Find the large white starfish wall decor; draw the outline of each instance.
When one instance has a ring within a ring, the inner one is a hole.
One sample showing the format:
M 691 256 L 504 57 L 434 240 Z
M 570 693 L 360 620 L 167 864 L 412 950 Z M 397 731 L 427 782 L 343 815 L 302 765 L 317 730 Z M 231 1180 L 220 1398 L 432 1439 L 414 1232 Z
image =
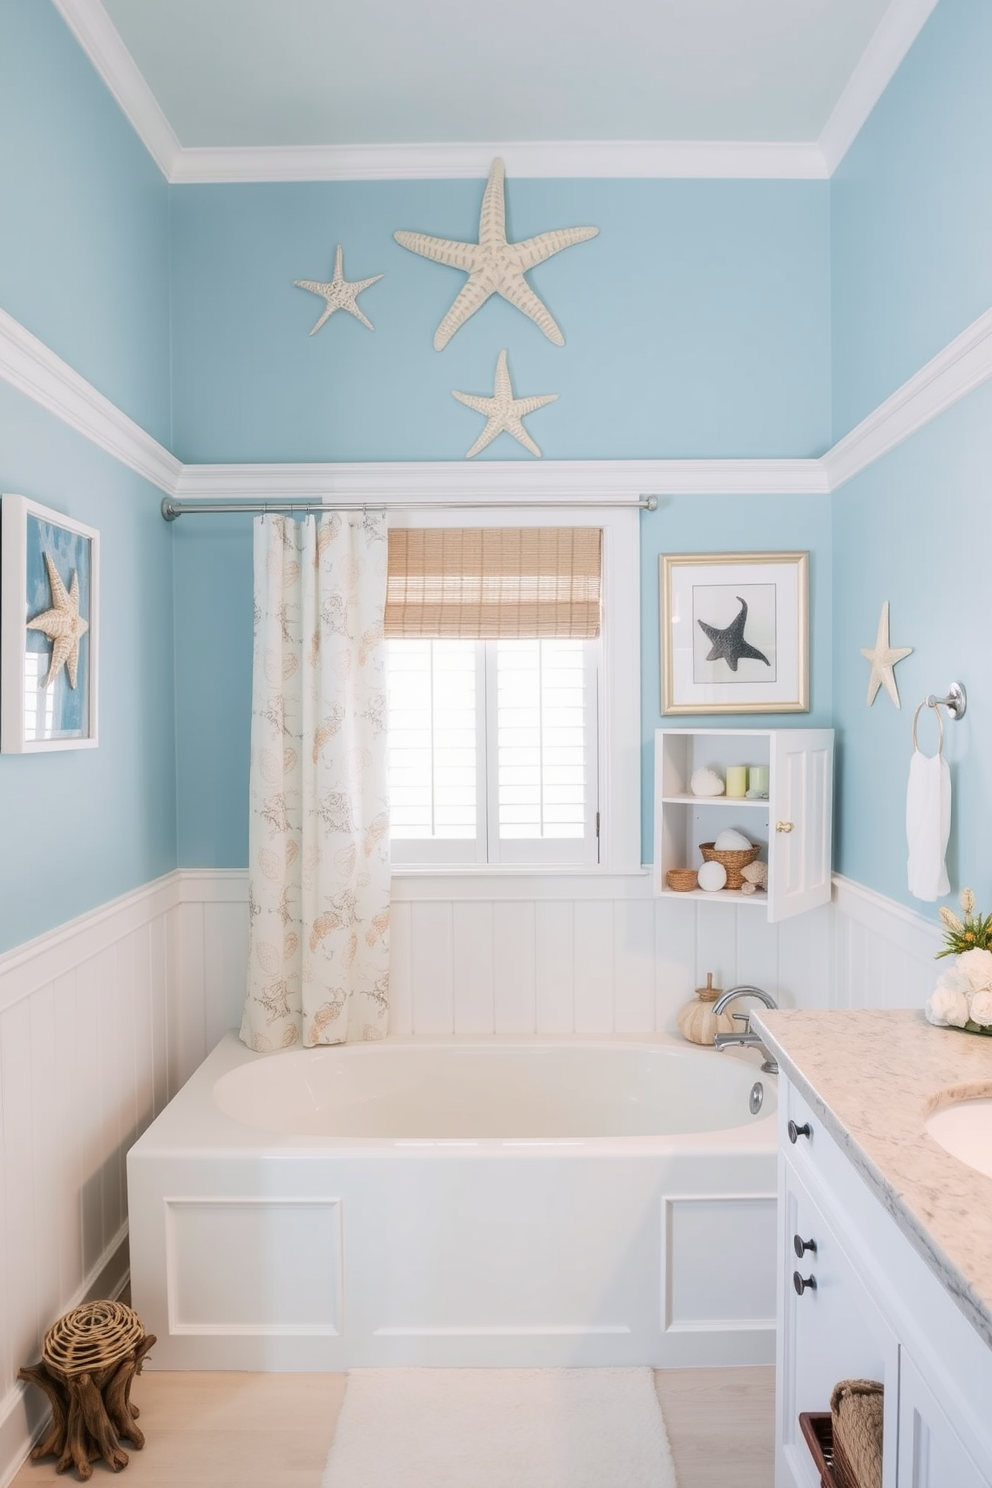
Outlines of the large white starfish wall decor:
M 293 284 L 325 299 L 325 309 L 309 333 L 313 336 L 338 309 L 346 310 L 370 330 L 374 330 L 374 326 L 357 305 L 357 295 L 385 276 L 379 274 L 360 281 L 348 282 L 343 277 L 343 248 L 339 244 L 336 249 L 334 274 L 331 282 L 295 280 Z
M 73 572 L 68 592 L 51 556 L 44 553 L 51 588 L 53 607 L 27 622 L 27 628 L 44 633 L 52 642 L 52 651 L 48 673 L 42 685 L 45 689 L 55 680 L 63 665 L 66 666 L 70 687 L 75 688 L 77 680 L 79 645 L 81 638 L 89 629 L 89 623 L 79 615 L 79 585 L 77 572 Z
M 522 425 L 522 418 L 557 399 L 558 395 L 538 395 L 520 399 L 514 398 L 507 365 L 507 350 L 502 350 L 499 355 L 495 378 L 493 397 L 476 396 L 453 390 L 453 396 L 466 406 L 486 416 L 488 422 L 476 441 L 467 452 L 466 458 L 472 458 L 503 432 L 509 433 L 534 455 L 541 457 L 541 451 Z
M 595 237 L 600 230 L 593 226 L 550 231 L 516 243 L 507 242 L 505 222 L 505 173 L 503 160 L 493 159 L 481 207 L 478 243 L 448 240 L 410 231 L 395 231 L 394 240 L 410 251 L 470 275 L 438 327 L 433 342 L 436 351 L 444 348 L 455 333 L 493 294 L 498 294 L 530 317 L 554 345 L 564 345 L 564 336 L 550 312 L 524 278 L 526 272 L 568 247 Z
M 874 649 L 862 648 L 861 654 L 872 663 L 868 685 L 867 706 L 871 707 L 880 686 L 884 686 L 896 708 L 902 708 L 893 669 L 898 662 L 912 653 L 913 648 L 894 648 L 890 645 L 889 632 L 889 602 L 885 601 L 882 606 Z

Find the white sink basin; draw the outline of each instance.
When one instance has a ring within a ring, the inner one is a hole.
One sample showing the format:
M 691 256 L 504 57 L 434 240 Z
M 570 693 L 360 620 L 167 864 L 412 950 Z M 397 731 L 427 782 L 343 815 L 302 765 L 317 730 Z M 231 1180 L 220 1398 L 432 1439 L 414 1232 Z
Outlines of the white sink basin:
M 930 1136 L 951 1155 L 980 1172 L 992 1178 L 992 1096 L 972 1099 L 961 1099 L 935 1110 L 926 1118 L 925 1125 Z

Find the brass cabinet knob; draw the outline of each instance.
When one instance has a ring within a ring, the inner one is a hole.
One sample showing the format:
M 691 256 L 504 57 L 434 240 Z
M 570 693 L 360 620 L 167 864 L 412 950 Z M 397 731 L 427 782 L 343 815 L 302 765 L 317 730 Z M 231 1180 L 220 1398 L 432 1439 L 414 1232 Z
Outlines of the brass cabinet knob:
M 780 821 L 776 823 L 776 832 L 781 833 L 792 833 L 794 825 L 792 822 L 784 822 Z

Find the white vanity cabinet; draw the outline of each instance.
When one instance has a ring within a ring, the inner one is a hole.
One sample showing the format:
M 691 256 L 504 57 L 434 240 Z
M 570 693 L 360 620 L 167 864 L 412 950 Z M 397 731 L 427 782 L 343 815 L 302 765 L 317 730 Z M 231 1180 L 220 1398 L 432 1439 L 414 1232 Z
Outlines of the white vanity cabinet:
M 765 911 L 769 921 L 779 921 L 829 902 L 831 894 L 831 853 L 833 730 L 816 729 L 705 729 L 659 728 L 655 735 L 654 886 L 656 894 L 748 903 Z M 721 830 L 733 827 L 762 848 L 760 858 L 768 864 L 767 892 L 744 897 L 738 890 L 671 890 L 667 878 L 669 869 L 700 867 L 699 843 L 713 841 Z M 693 796 L 689 785 L 695 770 L 708 766 L 725 779 L 729 765 L 768 766 L 769 794 L 767 799 Z
M 992 1483 L 992 1349 L 963 1315 L 943 1286 L 794 1087 L 783 1079 L 780 1094 L 779 1297 L 777 1355 L 776 1488 L 818 1488 L 820 1479 L 799 1427 L 799 1412 L 828 1410 L 833 1384 L 844 1378 L 878 1378 L 885 1386 L 883 1488 L 989 1488 Z M 796 1235 L 804 1251 L 796 1255 Z

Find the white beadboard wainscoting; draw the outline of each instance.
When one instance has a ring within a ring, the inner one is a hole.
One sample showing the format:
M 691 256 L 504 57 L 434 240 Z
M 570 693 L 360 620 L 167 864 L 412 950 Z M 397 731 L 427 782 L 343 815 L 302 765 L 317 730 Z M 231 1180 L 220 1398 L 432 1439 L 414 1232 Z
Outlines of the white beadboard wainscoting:
M 43 1332 L 60 1314 L 90 1297 L 115 1296 L 127 1278 L 124 1154 L 181 1081 L 170 1023 L 176 1003 L 172 946 L 177 886 L 172 874 L 0 957 L 0 1196 L 0 1483 L 14 1476 L 47 1412 L 40 1391 L 16 1383 L 18 1366 L 38 1361 Z
M 0 1486 L 14 1475 L 42 1418 L 42 1400 L 15 1381 L 18 1365 L 38 1359 L 43 1332 L 58 1315 L 90 1296 L 113 1295 L 127 1277 L 124 1153 L 228 1027 L 240 1023 L 247 939 L 247 878 L 243 871 L 181 870 L 0 957 L 0 1194 Z M 399 876 L 394 883 L 392 1031 L 407 1036 L 673 1031 L 677 1010 L 712 971 L 715 983 L 756 982 L 788 1006 L 921 1006 L 934 983 L 940 925 L 856 884 L 836 878 L 833 904 L 773 927 L 760 906 L 655 898 L 648 872 L 618 876 L 560 875 Z

